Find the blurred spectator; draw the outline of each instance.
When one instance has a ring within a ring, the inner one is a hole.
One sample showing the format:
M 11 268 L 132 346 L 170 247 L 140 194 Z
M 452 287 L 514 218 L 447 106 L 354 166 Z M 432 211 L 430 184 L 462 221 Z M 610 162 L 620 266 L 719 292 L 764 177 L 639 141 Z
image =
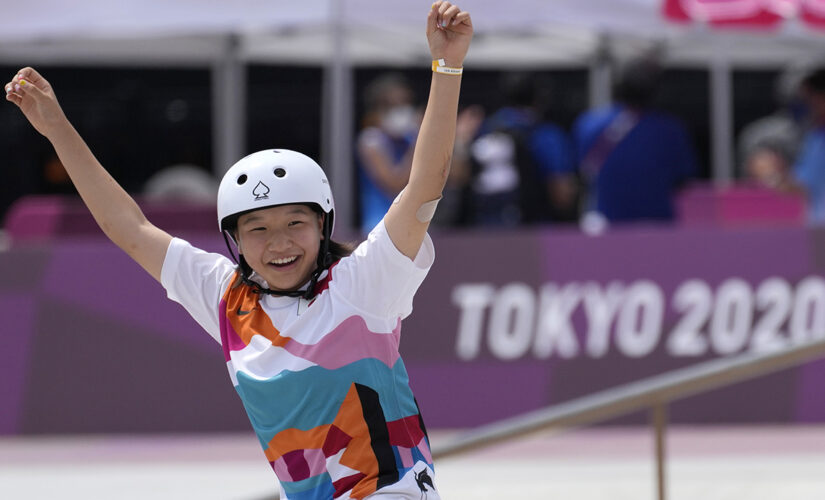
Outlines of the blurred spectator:
M 470 217 L 467 188 L 471 177 L 472 161 L 469 147 L 476 136 L 485 116 L 483 108 L 478 105 L 473 105 L 458 112 L 455 143 L 450 170 L 441 201 L 431 224 L 435 226 L 446 227 L 465 225 Z
M 809 209 L 809 221 L 818 224 L 825 222 L 825 67 L 813 71 L 804 78 L 801 85 L 801 91 L 810 111 L 810 128 L 805 135 L 800 152 L 793 167 L 795 179 L 799 185 L 807 194 Z
M 405 78 L 396 72 L 379 76 L 366 87 L 364 95 L 366 109 L 362 129 L 358 135 L 356 148 L 359 188 L 360 226 L 363 231 L 368 232 L 383 218 L 393 200 L 408 181 L 415 141 L 420 123 L 420 113 L 413 105 L 413 91 Z
M 745 126 L 739 136 L 738 149 L 742 174 L 748 180 L 760 186 L 782 190 L 789 189 L 791 182 L 791 168 L 798 154 L 804 132 L 804 122 L 807 117 L 807 109 L 799 89 L 801 80 L 806 75 L 801 67 L 790 67 L 777 77 L 775 88 L 776 111 L 770 115 L 756 120 Z
M 542 120 L 542 109 L 547 104 L 540 99 L 547 96 L 536 77 L 527 73 L 509 73 L 502 80 L 501 89 L 504 99 L 504 106 L 496 111 L 482 124 L 479 134 L 470 147 L 474 167 L 470 190 L 472 222 L 477 225 L 494 226 L 511 226 L 523 223 L 537 223 L 554 220 L 575 220 L 577 184 L 568 135 L 557 125 Z
M 655 58 L 645 57 L 631 60 L 619 70 L 613 91 L 615 103 L 607 107 L 585 112 L 575 121 L 573 134 L 579 169 L 589 188 L 585 221 L 598 218 L 610 223 L 643 220 L 673 220 L 675 215 L 673 199 L 675 190 L 696 172 L 695 154 L 684 125 L 675 118 L 651 108 L 661 78 L 661 69 Z
M 755 148 L 750 152 L 744 165 L 745 177 L 746 182 L 754 184 L 759 187 L 768 188 L 783 191 L 787 191 L 792 189 L 792 182 L 791 163 L 787 157 L 774 148 L 767 146 Z
M 216 203 L 219 182 L 201 167 L 190 164 L 177 164 L 164 168 L 149 178 L 144 187 L 143 192 L 147 199 L 158 201 L 185 202 L 195 203 L 212 204 Z

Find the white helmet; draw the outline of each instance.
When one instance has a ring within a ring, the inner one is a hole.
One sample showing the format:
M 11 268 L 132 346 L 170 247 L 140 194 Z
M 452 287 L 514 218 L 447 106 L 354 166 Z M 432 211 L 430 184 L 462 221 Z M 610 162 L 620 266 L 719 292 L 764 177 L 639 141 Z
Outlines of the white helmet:
M 287 204 L 308 203 L 317 205 L 327 216 L 330 237 L 334 226 L 334 201 L 328 180 L 322 168 L 308 156 L 294 151 L 283 149 L 269 149 L 250 154 L 237 162 L 226 172 L 220 184 L 217 199 L 217 207 L 219 228 L 222 232 L 233 229 L 233 217 L 253 210 Z

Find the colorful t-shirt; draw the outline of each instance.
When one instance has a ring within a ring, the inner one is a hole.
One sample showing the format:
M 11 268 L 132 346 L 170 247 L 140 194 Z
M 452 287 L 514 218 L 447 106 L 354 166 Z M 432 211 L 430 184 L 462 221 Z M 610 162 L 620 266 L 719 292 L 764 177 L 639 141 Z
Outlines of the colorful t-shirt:
M 282 498 L 293 500 L 381 497 L 437 500 L 428 437 L 399 352 L 401 320 L 412 312 L 412 299 L 435 258 L 431 239 L 427 236 L 414 261 L 397 251 L 381 221 L 351 256 L 341 259 L 320 277 L 315 298 L 308 303 L 304 299 L 255 294 L 248 285 L 234 286 L 236 266 L 223 255 L 204 252 L 177 238 L 171 242 L 163 265 L 161 281 L 171 299 L 183 305 L 196 321 L 222 345 L 229 374 L 267 457 L 280 482 Z

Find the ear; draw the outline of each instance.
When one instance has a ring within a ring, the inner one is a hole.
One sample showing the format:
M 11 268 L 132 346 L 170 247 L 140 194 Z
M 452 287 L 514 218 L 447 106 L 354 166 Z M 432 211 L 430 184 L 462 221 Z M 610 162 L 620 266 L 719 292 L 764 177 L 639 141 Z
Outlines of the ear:
M 325 213 L 321 213 L 318 218 L 319 230 L 319 231 L 321 235 L 321 240 L 325 239 L 324 238 L 324 231 L 323 231 L 326 215 Z

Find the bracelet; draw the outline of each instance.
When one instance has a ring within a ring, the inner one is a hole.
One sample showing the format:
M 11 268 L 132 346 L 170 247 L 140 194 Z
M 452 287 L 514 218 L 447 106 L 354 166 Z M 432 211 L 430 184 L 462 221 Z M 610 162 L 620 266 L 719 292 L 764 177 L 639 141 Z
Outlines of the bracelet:
M 452 67 L 447 67 L 444 59 L 432 60 L 432 71 L 438 73 L 454 75 L 462 75 L 463 71 L 463 67 L 456 68 Z

